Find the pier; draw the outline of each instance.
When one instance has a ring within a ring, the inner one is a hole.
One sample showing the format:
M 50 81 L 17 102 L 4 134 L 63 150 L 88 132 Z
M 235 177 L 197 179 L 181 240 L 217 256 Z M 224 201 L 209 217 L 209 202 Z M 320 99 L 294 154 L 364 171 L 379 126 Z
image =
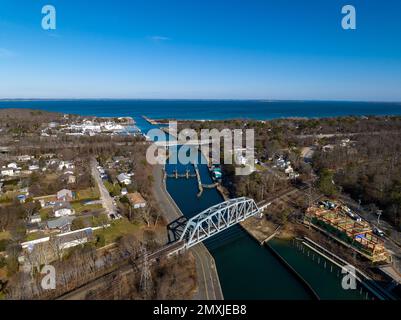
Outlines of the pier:
M 152 125 L 159 125 L 159 124 L 156 120 L 149 118 L 148 117 L 143 115 L 142 118 Z
M 202 187 L 205 189 L 212 189 L 217 188 L 218 184 L 219 183 L 215 183 L 211 184 L 202 184 Z
M 197 195 L 198 197 L 202 197 L 201 196 L 203 192 L 203 187 L 200 174 L 197 164 L 194 163 L 193 165 L 194 165 L 196 175 L 198 184 L 199 193 Z

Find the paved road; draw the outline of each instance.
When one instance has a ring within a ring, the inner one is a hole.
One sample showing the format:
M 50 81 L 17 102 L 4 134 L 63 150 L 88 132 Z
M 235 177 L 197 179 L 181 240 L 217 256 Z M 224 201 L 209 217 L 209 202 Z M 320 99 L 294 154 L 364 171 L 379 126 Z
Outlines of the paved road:
M 104 185 L 103 180 L 101 179 L 99 171 L 97 170 L 98 162 L 94 159 L 92 159 L 90 164 L 91 166 L 91 172 L 94 179 L 98 186 L 100 194 L 100 198 L 103 206 L 107 212 L 108 215 L 118 212 L 116 207 L 113 203 L 113 199 Z
M 313 134 L 297 135 L 296 137 L 301 139 L 308 138 L 315 138 L 319 139 L 337 137 L 350 137 L 354 136 L 370 134 L 371 135 L 376 135 L 385 133 L 388 134 L 399 134 L 399 131 L 376 131 L 372 132 L 367 132 L 347 133 L 338 133 L 318 134 Z
M 199 290 L 194 298 L 198 300 L 222 300 L 224 299 L 221 288 L 217 270 L 214 259 L 203 244 L 199 244 L 189 249 L 195 258 L 196 262 L 198 281 Z M 154 197 L 163 213 L 168 224 L 183 216 L 183 214 L 168 193 L 165 187 L 163 175 L 163 166 L 159 165 L 155 165 L 153 169 L 154 182 L 153 189 Z M 167 231 L 166 233 L 166 241 L 168 240 Z

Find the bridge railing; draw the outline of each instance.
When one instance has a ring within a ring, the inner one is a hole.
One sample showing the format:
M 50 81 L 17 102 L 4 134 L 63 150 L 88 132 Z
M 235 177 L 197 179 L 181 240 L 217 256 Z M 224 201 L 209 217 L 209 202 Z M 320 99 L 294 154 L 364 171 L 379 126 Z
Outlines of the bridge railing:
M 236 224 L 240 223 L 250 217 L 260 213 L 260 210 L 253 199 L 242 197 L 243 198 L 232 199 L 209 208 L 190 219 L 187 224 L 181 236 L 180 241 L 185 241 L 185 247 L 189 248 Z

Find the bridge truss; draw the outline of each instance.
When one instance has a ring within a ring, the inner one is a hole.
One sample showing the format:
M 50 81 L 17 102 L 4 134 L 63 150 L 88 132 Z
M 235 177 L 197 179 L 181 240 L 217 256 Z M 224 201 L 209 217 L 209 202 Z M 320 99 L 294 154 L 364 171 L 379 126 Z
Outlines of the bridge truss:
M 242 197 L 243 198 L 232 199 L 209 208 L 195 216 L 188 221 L 179 241 L 185 242 L 185 248 L 189 248 L 238 223 L 245 220 L 250 217 L 259 214 L 260 210 L 253 199 Z

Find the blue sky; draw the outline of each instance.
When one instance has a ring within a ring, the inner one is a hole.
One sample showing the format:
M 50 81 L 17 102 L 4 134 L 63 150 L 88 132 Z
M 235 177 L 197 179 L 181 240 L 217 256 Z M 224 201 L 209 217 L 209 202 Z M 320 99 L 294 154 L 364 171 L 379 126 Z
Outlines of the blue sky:
M 279 0 L 112 0 L 0 0 L 0 98 L 139 98 L 262 99 L 295 99 L 401 101 L 401 2 L 397 0 Z M 47 32 L 41 28 L 41 7 L 47 4 L 53 4 L 57 10 L 57 30 Z M 344 31 L 341 27 L 341 7 L 353 3 L 357 12 L 357 29 Z

